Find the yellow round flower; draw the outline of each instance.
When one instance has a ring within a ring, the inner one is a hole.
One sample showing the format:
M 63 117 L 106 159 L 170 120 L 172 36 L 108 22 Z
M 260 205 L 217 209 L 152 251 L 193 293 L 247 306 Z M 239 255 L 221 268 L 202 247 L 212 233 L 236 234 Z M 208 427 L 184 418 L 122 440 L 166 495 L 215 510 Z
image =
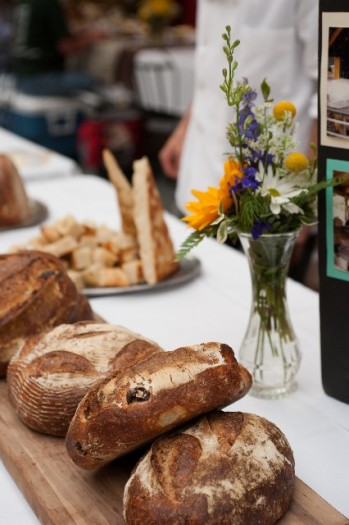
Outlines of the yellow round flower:
M 302 153 L 298 152 L 293 152 L 286 157 L 285 162 L 286 169 L 293 172 L 300 172 L 304 170 L 308 167 L 309 163 L 309 161 L 307 157 Z
M 283 120 L 285 117 L 286 112 L 292 113 L 291 114 L 293 118 L 294 118 L 296 114 L 296 108 L 292 102 L 288 101 L 278 101 L 280 102 L 276 103 L 273 109 L 273 114 L 277 121 L 278 120 Z

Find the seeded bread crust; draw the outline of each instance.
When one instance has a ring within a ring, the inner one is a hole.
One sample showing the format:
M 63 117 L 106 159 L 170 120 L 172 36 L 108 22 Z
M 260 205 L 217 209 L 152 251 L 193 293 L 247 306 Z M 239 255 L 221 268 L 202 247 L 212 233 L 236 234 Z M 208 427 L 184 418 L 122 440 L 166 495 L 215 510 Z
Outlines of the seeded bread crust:
M 156 354 L 136 365 L 112 375 L 90 390 L 81 402 L 69 427 L 66 439 L 67 449 L 70 456 L 77 465 L 85 469 L 96 468 L 154 440 L 158 436 L 203 413 L 226 406 L 245 395 L 250 388 L 252 380 L 248 371 L 238 364 L 230 347 L 217 342 L 202 344 L 179 348 L 175 350 Z
M 60 436 L 65 436 L 70 422 L 80 401 L 92 386 L 112 372 L 129 366 L 161 350 L 159 346 L 126 328 L 105 323 L 80 322 L 73 324 L 63 324 L 28 340 L 23 347 L 11 360 L 7 372 L 7 378 L 10 399 L 21 420 L 30 427 L 40 432 Z
M 28 337 L 63 323 L 71 323 L 82 320 L 93 320 L 94 316 L 88 300 L 77 291 L 76 287 L 66 273 L 62 262 L 56 257 L 36 251 L 24 251 L 24 252 L 0 255 L 0 376 L 4 376 L 9 362 L 13 356 L 22 346 Z
M 127 525 L 184 525 L 189 523 L 199 525 L 272 525 L 286 512 L 290 504 L 294 490 L 295 477 L 293 453 L 285 436 L 273 423 L 259 416 L 238 412 L 224 412 L 214 411 L 187 428 L 158 439 L 134 469 L 124 490 L 124 517 Z

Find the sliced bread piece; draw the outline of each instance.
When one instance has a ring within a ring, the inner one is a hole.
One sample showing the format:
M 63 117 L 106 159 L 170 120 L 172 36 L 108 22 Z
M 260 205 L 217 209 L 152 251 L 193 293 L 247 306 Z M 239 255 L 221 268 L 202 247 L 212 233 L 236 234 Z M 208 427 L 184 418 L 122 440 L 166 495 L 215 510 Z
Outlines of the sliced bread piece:
M 147 283 L 152 285 L 164 279 L 178 269 L 178 263 L 174 261 L 175 255 L 175 251 L 164 216 L 164 210 L 158 189 L 155 182 L 150 164 L 147 156 L 133 162 L 133 179 L 132 177 L 134 212 L 134 220 L 136 227 L 144 278 Z
M 114 187 L 116 192 L 122 224 L 122 231 L 136 238 L 136 229 L 133 216 L 133 198 L 131 185 L 124 174 L 112 152 L 107 149 L 103 149 L 103 161 L 110 181 Z

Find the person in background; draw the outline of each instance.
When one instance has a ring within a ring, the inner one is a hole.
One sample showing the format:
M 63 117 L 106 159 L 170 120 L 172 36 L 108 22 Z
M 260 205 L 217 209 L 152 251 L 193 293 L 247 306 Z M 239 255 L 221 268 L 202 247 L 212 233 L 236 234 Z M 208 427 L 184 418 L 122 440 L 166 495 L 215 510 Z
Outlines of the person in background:
M 226 136 L 226 128 L 232 114 L 219 87 L 223 80 L 222 71 L 226 66 L 226 58 L 223 52 L 224 41 L 221 37 L 226 25 L 231 25 L 232 40 L 239 39 L 241 44 L 235 49 L 235 59 L 239 62 L 235 77 L 240 80 L 247 78 L 250 85 L 257 90 L 265 77 L 271 88 L 271 97 L 275 100 L 291 100 L 297 108 L 300 150 L 309 154 L 309 144 L 317 141 L 317 110 L 318 0 L 198 0 L 196 27 L 195 84 L 192 104 L 159 152 L 159 159 L 165 175 L 176 180 L 175 202 L 181 214 L 186 214 L 185 205 L 192 198 L 191 189 L 204 190 L 217 184 L 223 173 L 223 162 L 229 146 Z M 294 255 L 294 262 L 303 257 L 303 250 L 308 240 L 308 229 L 304 228 L 298 237 Z
M 86 31 L 79 34 L 70 34 L 63 7 L 59 0 L 14 0 L 13 21 L 14 35 L 12 49 L 12 64 L 18 90 L 24 93 L 32 95 L 57 96 L 70 96 L 82 91 L 93 91 L 97 86 L 96 80 L 86 73 L 66 69 L 66 59 L 69 55 L 80 52 L 106 36 L 101 30 Z

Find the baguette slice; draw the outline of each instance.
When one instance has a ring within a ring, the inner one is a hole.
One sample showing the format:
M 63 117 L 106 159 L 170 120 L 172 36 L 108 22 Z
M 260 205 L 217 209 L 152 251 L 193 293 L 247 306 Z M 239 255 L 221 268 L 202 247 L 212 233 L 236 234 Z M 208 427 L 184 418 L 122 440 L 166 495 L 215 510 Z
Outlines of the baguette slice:
M 160 352 L 129 368 L 113 374 L 91 389 L 81 402 L 69 427 L 66 439 L 67 450 L 73 461 L 83 469 L 94 469 L 154 440 L 158 436 L 191 419 L 216 408 L 224 407 L 245 395 L 251 386 L 252 380 L 249 372 L 236 361 L 233 351 L 229 346 L 215 342 L 179 348 L 173 351 Z
M 117 161 L 112 153 L 109 149 L 104 149 L 102 153 L 104 165 L 107 171 L 108 177 L 115 189 L 118 201 L 121 218 L 123 232 L 132 236 L 132 237 L 136 237 L 136 229 L 133 216 L 133 198 L 131 186 L 121 169 Z
M 174 261 L 176 255 L 170 235 L 164 217 L 164 211 L 159 192 L 155 183 L 151 167 L 147 158 L 143 157 L 133 163 L 133 180 L 134 221 L 136 225 L 144 278 L 147 283 L 152 285 L 164 279 L 177 270 L 179 264 Z

